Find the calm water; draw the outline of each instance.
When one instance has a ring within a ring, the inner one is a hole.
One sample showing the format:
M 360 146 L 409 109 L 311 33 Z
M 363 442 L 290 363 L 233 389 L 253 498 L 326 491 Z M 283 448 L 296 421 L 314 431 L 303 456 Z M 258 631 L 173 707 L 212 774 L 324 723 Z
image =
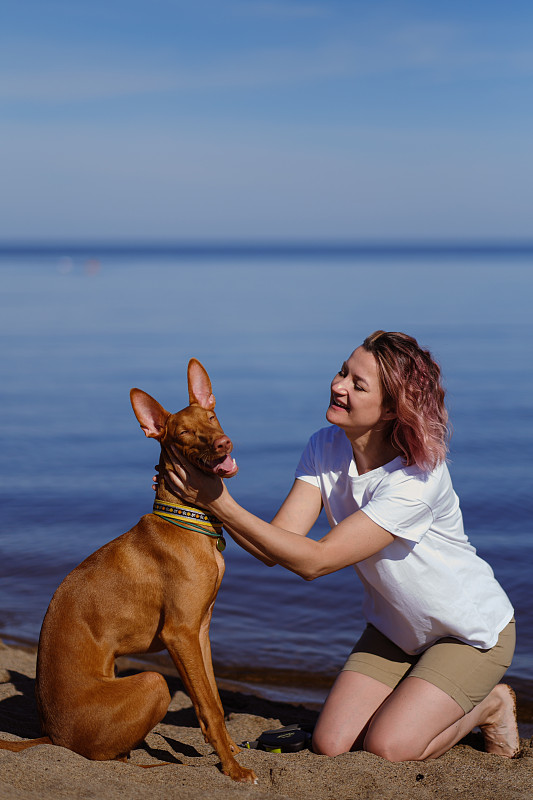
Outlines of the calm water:
M 490 562 L 516 608 L 520 645 L 510 675 L 533 684 L 533 621 L 530 613 L 533 511 L 530 462 L 533 440 L 533 325 L 531 321 L 533 282 L 532 259 L 464 257 L 385 258 L 257 259 L 98 256 L 98 260 L 70 259 L 4 256 L 0 261 L 1 410 L 0 636 L 36 643 L 44 611 L 56 586 L 75 565 L 97 547 L 131 527 L 152 505 L 151 475 L 158 456 L 155 443 L 144 438 L 129 406 L 129 388 L 142 387 L 172 411 L 186 405 L 186 364 L 191 355 L 200 358 L 211 374 L 220 420 L 234 442 L 240 472 L 230 485 L 237 499 L 259 516 L 272 517 L 292 483 L 294 467 L 310 434 L 323 425 L 331 378 L 350 351 L 375 329 L 406 330 L 430 348 L 443 367 L 454 431 L 451 470 L 472 542 Z M 360 611 L 361 592 L 352 569 L 308 583 L 279 568 L 268 569 L 231 543 L 226 550 L 226 575 L 216 605 L 211 634 L 217 672 L 242 680 L 281 681 L 280 695 L 297 699 L 316 697 L 344 659 L 363 626 Z M 316 537 L 327 529 L 323 520 L 316 526 Z

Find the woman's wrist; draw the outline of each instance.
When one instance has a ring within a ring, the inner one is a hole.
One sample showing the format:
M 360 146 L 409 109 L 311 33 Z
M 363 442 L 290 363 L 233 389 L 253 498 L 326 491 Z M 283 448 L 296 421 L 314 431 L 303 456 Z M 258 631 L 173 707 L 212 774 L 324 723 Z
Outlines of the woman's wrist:
M 223 522 L 229 523 L 232 513 L 233 507 L 237 505 L 236 503 L 230 494 L 224 482 L 222 482 L 222 490 L 218 497 L 212 500 L 209 504 L 209 510 Z

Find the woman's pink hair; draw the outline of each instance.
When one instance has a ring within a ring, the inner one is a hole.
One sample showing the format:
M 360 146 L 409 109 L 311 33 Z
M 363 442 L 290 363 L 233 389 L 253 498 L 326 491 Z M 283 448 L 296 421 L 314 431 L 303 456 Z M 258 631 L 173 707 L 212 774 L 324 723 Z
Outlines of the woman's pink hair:
M 383 393 L 383 404 L 393 409 L 396 415 L 391 425 L 391 441 L 401 452 L 408 466 L 414 464 L 425 470 L 430 470 L 446 459 L 449 438 L 448 417 L 444 402 L 445 392 L 441 383 L 441 371 L 428 350 L 422 349 L 415 339 L 403 333 L 395 332 L 376 331 L 365 340 L 362 346 L 368 352 L 372 353 L 376 360 Z

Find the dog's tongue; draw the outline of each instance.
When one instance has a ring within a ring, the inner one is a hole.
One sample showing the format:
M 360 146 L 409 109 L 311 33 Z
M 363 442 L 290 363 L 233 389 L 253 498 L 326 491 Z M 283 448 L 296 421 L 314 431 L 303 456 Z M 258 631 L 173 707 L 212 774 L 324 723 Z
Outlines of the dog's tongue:
M 218 475 L 223 475 L 235 471 L 236 467 L 231 456 L 227 455 L 224 459 L 214 464 L 213 465 L 213 471 Z

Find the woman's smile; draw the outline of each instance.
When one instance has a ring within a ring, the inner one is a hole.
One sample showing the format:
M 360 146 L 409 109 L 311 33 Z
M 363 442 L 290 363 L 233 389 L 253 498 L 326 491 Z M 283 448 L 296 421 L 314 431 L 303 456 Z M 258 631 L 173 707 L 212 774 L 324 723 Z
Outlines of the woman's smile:
M 336 407 L 349 412 L 350 407 L 348 403 L 344 401 L 342 401 L 332 393 L 330 402 L 330 406 Z

